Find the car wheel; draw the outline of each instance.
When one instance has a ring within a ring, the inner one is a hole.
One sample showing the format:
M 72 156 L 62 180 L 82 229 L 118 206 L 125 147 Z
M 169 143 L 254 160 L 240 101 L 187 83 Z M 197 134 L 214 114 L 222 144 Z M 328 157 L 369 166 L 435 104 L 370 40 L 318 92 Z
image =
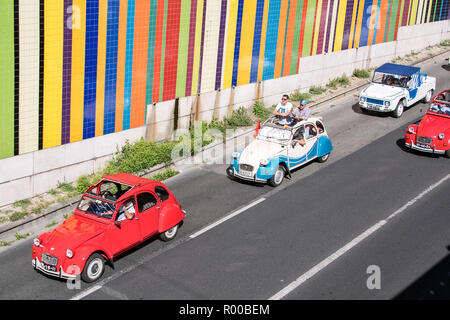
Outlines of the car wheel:
M 160 234 L 160 239 L 166 242 L 167 242 L 171 240 L 176 236 L 178 229 L 178 225 L 175 225 L 175 226 L 168 230 Z
M 102 275 L 104 271 L 105 267 L 105 262 L 104 257 L 97 253 L 93 253 L 88 259 L 81 275 L 82 280 L 88 283 L 94 282 L 95 281 L 99 279 Z
M 431 99 L 432 98 L 432 94 L 433 90 L 429 90 L 423 100 L 425 102 L 423 103 L 428 103 Z
M 285 174 L 285 170 L 284 167 L 280 166 L 278 166 L 274 174 L 269 180 L 269 184 L 274 187 L 275 187 L 279 186 L 282 182 L 284 178 Z
M 450 149 L 449 149 L 445 152 L 445 156 L 448 158 L 450 158 Z
M 329 157 L 330 153 L 329 153 L 321 157 L 319 157 L 317 158 L 319 163 L 323 163 L 327 161 Z
M 402 101 L 400 101 L 397 106 L 393 113 L 393 116 L 396 118 L 400 118 L 403 113 L 404 109 L 404 105 Z

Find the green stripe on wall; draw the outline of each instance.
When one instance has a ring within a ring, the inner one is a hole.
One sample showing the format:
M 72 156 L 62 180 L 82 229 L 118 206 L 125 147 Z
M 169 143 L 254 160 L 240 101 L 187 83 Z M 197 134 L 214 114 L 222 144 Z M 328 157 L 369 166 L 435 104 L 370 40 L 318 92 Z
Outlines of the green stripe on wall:
M 0 50 L 0 68 L 1 72 L 0 77 L 1 81 L 0 90 L 0 158 L 4 158 L 14 156 L 14 61 L 14 1 L 0 1 L 0 33 L 2 36 L 2 50 Z
M 304 0 L 298 0 L 296 11 L 295 23 L 293 41 L 292 56 L 290 70 L 290 74 L 292 75 L 297 73 L 298 56 L 298 52 L 300 37 L 300 32 L 302 15 L 303 5 Z
M 186 88 L 187 61 L 188 55 L 189 36 L 190 26 L 190 22 L 191 0 L 182 0 L 181 6 L 180 19 L 179 47 L 178 52 L 177 72 L 176 95 L 178 97 L 184 97 Z
M 394 40 L 397 18 L 397 13 L 399 9 L 399 1 L 401 0 L 393 0 L 391 7 L 391 19 L 388 37 L 387 40 L 388 41 L 392 41 Z
M 312 44 L 312 39 L 315 17 L 315 15 L 316 1 L 308 1 L 308 5 L 307 10 L 305 28 L 303 45 L 302 54 L 303 57 L 308 56 L 310 56 Z

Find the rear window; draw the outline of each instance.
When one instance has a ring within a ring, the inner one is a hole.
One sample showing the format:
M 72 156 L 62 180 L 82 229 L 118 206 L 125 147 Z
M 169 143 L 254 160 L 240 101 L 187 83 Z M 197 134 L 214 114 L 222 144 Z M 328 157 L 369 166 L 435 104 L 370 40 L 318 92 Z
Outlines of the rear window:
M 161 202 L 162 202 L 168 199 L 169 198 L 169 194 L 168 191 L 164 188 L 160 186 L 156 186 L 158 187 L 155 187 L 155 192 L 159 198 Z

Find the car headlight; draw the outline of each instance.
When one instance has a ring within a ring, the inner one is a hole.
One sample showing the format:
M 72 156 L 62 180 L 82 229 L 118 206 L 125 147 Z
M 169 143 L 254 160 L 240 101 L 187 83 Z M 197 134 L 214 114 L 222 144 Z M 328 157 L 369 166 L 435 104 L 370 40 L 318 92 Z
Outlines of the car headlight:
M 444 133 L 440 133 L 438 137 L 440 140 L 443 140 L 445 136 Z
M 73 253 L 72 250 L 68 249 L 66 251 L 66 255 L 69 259 L 73 257 Z
M 261 159 L 260 161 L 260 165 L 263 166 L 267 166 L 269 164 L 269 160 L 267 159 Z
M 409 127 L 408 129 L 408 133 L 412 134 L 416 133 L 414 131 L 414 128 L 413 127 Z
M 33 242 L 35 246 L 39 247 L 40 246 L 40 242 L 38 238 L 34 238 Z
M 390 106 L 390 102 L 389 101 L 385 101 L 385 106 L 389 106 L 388 107 Z
M 366 100 L 366 98 L 362 96 L 361 95 L 360 100 L 361 102 L 365 102 Z
M 240 154 L 239 152 L 233 152 L 232 155 L 232 157 L 236 159 L 239 158 Z

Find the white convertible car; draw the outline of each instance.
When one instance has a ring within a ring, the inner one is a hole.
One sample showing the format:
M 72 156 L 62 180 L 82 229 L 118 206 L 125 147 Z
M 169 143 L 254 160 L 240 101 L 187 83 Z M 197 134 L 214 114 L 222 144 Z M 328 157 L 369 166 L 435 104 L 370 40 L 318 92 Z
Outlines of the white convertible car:
M 394 117 L 399 118 L 402 114 L 405 107 L 411 106 L 421 100 L 426 103 L 430 101 L 436 86 L 436 78 L 432 77 L 420 72 L 420 68 L 409 66 L 390 63 L 386 63 L 375 70 L 371 84 L 360 92 L 359 105 L 363 112 L 370 110 L 381 112 L 392 112 Z
M 250 181 L 265 183 L 266 182 L 273 186 L 277 186 L 281 184 L 285 176 L 290 174 L 292 170 L 316 159 L 320 162 L 325 162 L 328 158 L 332 149 L 332 143 L 328 136 L 321 118 L 311 117 L 305 121 L 301 121 L 292 126 L 287 127 L 279 125 L 277 117 L 271 117 L 261 127 L 254 141 L 249 144 L 244 150 L 233 152 L 230 165 L 227 169 L 228 176 Z M 304 145 L 296 142 L 303 137 Z

